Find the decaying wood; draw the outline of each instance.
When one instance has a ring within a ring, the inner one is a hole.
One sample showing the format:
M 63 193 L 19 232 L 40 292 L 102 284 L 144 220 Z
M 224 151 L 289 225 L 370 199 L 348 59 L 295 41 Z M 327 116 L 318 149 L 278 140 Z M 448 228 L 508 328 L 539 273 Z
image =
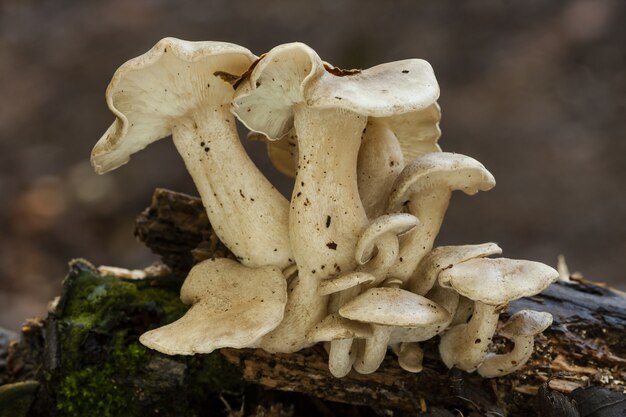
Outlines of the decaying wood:
M 271 389 L 300 392 L 327 400 L 370 406 L 376 409 L 401 409 L 425 412 L 433 406 L 441 406 L 448 410 L 461 406 L 482 414 L 535 415 L 541 408 L 545 415 L 569 415 L 567 409 L 572 407 L 571 395 L 577 396 L 582 402 L 590 387 L 607 388 L 623 396 L 626 385 L 626 299 L 623 294 L 585 280 L 558 282 L 539 295 L 513 302 L 501 318 L 505 318 L 521 308 L 550 312 L 554 317 L 554 323 L 545 333 L 536 338 L 535 352 L 527 365 L 520 371 L 500 378 L 486 379 L 456 370 L 448 371 L 438 359 L 435 340 L 426 343 L 425 370 L 418 374 L 411 374 L 400 369 L 390 354 L 376 374 L 360 375 L 354 372 L 341 379 L 332 378 L 327 369 L 326 354 L 320 346 L 292 354 L 269 354 L 260 350 L 223 349 L 222 353 L 230 361 L 240 366 L 247 381 Z M 138 218 L 135 234 L 172 268 L 185 271 L 196 261 L 212 256 L 222 256 L 228 252 L 215 237 L 199 199 L 165 190 L 156 190 L 151 206 Z M 495 349 L 504 350 L 509 348 L 507 340 L 495 337 Z M 553 400 L 559 392 L 565 394 L 563 402 Z

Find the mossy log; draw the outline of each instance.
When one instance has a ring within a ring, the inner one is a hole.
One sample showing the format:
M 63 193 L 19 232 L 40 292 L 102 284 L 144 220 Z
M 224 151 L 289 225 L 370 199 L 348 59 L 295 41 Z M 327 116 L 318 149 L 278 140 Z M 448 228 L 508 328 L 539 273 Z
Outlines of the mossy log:
M 85 261 L 72 261 L 60 297 L 54 302 L 46 319 L 28 321 L 23 327 L 20 341 L 12 341 L 6 350 L 0 333 L 0 384 L 8 384 L 0 387 L 0 416 L 201 416 L 205 415 L 306 416 L 381 415 L 470 416 L 626 416 L 626 299 L 618 292 L 584 280 L 557 283 L 539 295 L 512 303 L 503 318 L 524 307 L 553 313 L 555 323 L 536 339 L 535 352 L 525 368 L 504 377 L 489 379 L 446 368 L 438 358 L 435 340 L 425 343 L 425 369 L 416 375 L 400 369 L 391 353 L 377 372 L 366 376 L 352 372 L 342 380 L 328 374 L 326 352 L 319 346 L 292 354 L 273 354 L 251 349 L 226 349 L 207 355 L 169 357 L 145 348 L 137 342 L 140 333 L 178 318 L 186 311 L 177 294 L 188 269 L 196 262 L 208 257 L 232 256 L 213 233 L 199 199 L 164 190 L 156 190 L 151 206 L 138 217 L 135 234 L 163 259 L 164 265 L 137 272 L 103 267 L 96 269 Z M 498 350 L 509 347 L 504 339 L 494 339 Z

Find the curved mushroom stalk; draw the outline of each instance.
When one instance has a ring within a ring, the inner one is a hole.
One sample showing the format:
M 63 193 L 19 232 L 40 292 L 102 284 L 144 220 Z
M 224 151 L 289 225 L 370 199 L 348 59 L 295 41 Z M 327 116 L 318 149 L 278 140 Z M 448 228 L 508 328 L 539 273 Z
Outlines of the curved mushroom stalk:
M 343 343 L 346 342 L 350 345 L 346 349 L 351 350 L 353 338 L 363 338 L 372 337 L 372 329 L 370 324 L 353 321 L 341 317 L 337 314 L 331 314 L 312 328 L 308 335 L 309 342 L 314 343 L 323 341 L 328 342 L 335 342 L 330 344 L 329 353 L 329 369 L 332 375 L 336 377 L 342 377 L 346 375 L 350 372 L 355 357 L 352 353 L 347 356 L 343 353 L 346 348 Z
M 91 161 L 97 172 L 102 173 L 115 169 L 129 161 L 131 155 L 157 140 L 172 134 L 174 142 L 197 187 L 211 223 L 221 241 L 247 266 L 275 265 L 282 268 L 292 263 L 292 258 L 287 229 L 288 203 L 255 166 L 242 147 L 233 118 L 229 111 L 234 92 L 232 86 L 218 76 L 224 73 L 241 75 L 255 58 L 247 49 L 233 44 L 218 42 L 190 42 L 172 38 L 166 38 L 157 43 L 149 52 L 125 63 L 115 73 L 106 93 L 108 106 L 117 118 L 93 149 Z
M 404 167 L 404 159 L 400 145 L 396 137 L 385 121 L 377 118 L 370 118 L 363 133 L 362 144 L 358 156 L 357 173 L 359 193 L 368 218 L 374 218 L 384 214 L 388 198 L 394 181 Z
M 384 358 L 394 327 L 418 327 L 446 322 L 449 318 L 448 312 L 434 302 L 423 297 L 395 287 L 381 287 L 367 290 L 342 307 L 338 312 L 342 317 L 363 322 L 371 323 L 373 327 L 373 333 L 372 338 L 367 339 L 359 350 L 357 359 L 354 365 L 356 371 L 362 373 L 370 373 L 376 370 Z M 399 285 L 399 281 L 394 281 L 389 285 Z
M 539 334 L 551 325 L 552 321 L 552 315 L 548 313 L 529 310 L 521 310 L 511 316 L 501 330 L 501 335 L 510 339 L 514 344 L 513 348 L 510 352 L 503 354 L 488 353 L 485 358 L 482 364 L 478 367 L 477 372 L 484 377 L 491 378 L 505 375 L 513 372 L 521 368 L 528 360 L 533 352 L 534 342 L 534 336 Z
M 546 265 L 537 262 L 507 259 L 476 258 L 456 265 L 441 272 L 438 281 L 442 287 L 453 289 L 461 295 L 475 301 L 473 313 L 468 323 L 456 325 L 442 335 L 439 350 L 443 361 L 450 368 L 455 366 L 466 371 L 473 371 L 482 363 L 497 325 L 499 313 L 510 301 L 539 293 L 558 278 L 558 272 Z
M 327 70 L 318 55 L 304 44 L 295 43 L 277 46 L 262 58 L 238 88 L 233 104 L 236 115 L 250 130 L 264 133 L 269 139 L 278 139 L 295 127 L 298 144 L 298 164 L 289 217 L 290 240 L 299 274 L 290 286 L 290 295 L 285 319 L 279 327 L 264 339 L 262 347 L 270 351 L 296 351 L 307 345 L 305 333 L 325 315 L 327 299 L 318 296 L 318 288 L 321 281 L 343 271 L 352 271 L 356 266 L 353 254 L 359 235 L 368 222 L 358 193 L 357 174 L 357 161 L 362 132 L 369 116 L 386 117 L 398 113 L 421 110 L 436 100 L 438 89 L 430 66 L 422 60 L 410 60 L 378 66 L 365 71 L 344 72 Z
M 390 275 L 401 279 L 405 282 L 411 277 L 422 258 L 431 250 L 449 203 L 452 191 L 461 190 L 467 194 L 472 195 L 480 191 L 486 191 L 495 186 L 495 180 L 482 164 L 472 158 L 458 154 L 442 152 L 427 154 L 419 157 L 409 164 L 395 181 L 393 190 L 389 198 L 388 212 L 400 212 L 406 206 L 409 212 L 420 219 L 420 225 L 401 239 L 399 262 L 390 270 Z
M 455 367 L 468 372 L 474 371 L 482 362 L 485 356 L 497 326 L 500 309 L 494 306 L 478 302 L 475 302 L 472 317 L 468 323 L 452 327 L 441 336 L 441 340 L 439 346 L 440 357 L 449 369 Z
M 282 320 L 287 299 L 286 283 L 283 274 L 277 267 L 269 266 L 252 269 L 241 265 L 235 261 L 222 258 L 203 261 L 192 268 L 181 289 L 181 301 L 192 306 L 183 317 L 172 323 L 157 329 L 146 332 L 140 338 L 140 342 L 148 347 L 170 355 L 177 354 L 192 355 L 196 353 L 209 353 L 221 347 L 232 347 L 237 348 L 256 347 L 261 337 L 276 327 Z

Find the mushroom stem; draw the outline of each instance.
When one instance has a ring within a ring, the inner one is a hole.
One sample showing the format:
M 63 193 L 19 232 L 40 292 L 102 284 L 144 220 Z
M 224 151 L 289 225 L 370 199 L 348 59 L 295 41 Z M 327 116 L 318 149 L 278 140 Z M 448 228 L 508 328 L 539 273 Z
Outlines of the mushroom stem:
M 294 123 L 298 139 L 298 166 L 289 215 L 289 232 L 294 258 L 299 270 L 298 277 L 291 283 L 285 318 L 279 327 L 263 339 L 262 347 L 269 351 L 293 352 L 301 349 L 307 345 L 305 337 L 308 330 L 326 315 L 327 297 L 318 295 L 318 286 L 321 281 L 344 271 L 352 271 L 355 267 L 354 250 L 361 232 L 368 222 L 359 196 L 356 175 L 356 167 L 362 132 L 367 118 L 347 110 L 332 108 L 318 109 L 299 104 L 294 106 Z M 349 349 L 344 353 L 349 356 Z
M 408 211 L 420 220 L 420 224 L 400 238 L 400 252 L 398 261 L 390 270 L 389 275 L 400 279 L 405 282 L 410 278 L 421 260 L 432 248 L 436 237 L 439 232 L 443 219 L 445 213 L 449 204 L 451 193 L 450 189 L 431 189 L 431 190 L 420 193 L 420 198 L 410 200 L 408 204 Z
M 462 370 L 470 372 L 475 370 L 484 360 L 489 345 L 495 332 L 498 321 L 499 313 L 496 307 L 477 301 L 474 303 L 474 310 L 471 319 L 467 324 L 463 324 L 452 327 L 442 335 L 439 347 L 441 358 L 448 368 L 456 367 Z
M 513 350 L 505 354 L 497 354 L 491 353 L 487 354 L 482 364 L 478 367 L 477 371 L 482 377 L 491 378 L 501 376 L 511 373 L 521 368 L 528 360 L 533 352 L 534 342 L 534 334 L 510 337 L 514 344 Z
M 404 159 L 399 141 L 386 122 L 378 118 L 370 117 L 363 135 L 358 157 L 358 179 L 359 193 L 367 216 L 372 219 L 384 214 L 393 183 L 404 167 Z
M 353 342 L 352 337 L 347 339 L 340 339 L 334 340 L 329 343 L 330 346 L 329 351 L 329 370 L 333 376 L 340 378 L 346 376 L 352 368 L 355 356 L 351 353 Z M 347 357 L 345 356 L 347 351 Z
M 358 373 L 365 374 L 369 374 L 375 372 L 383 361 L 385 357 L 393 329 L 393 326 L 372 324 L 373 332 L 372 337 L 359 341 L 359 350 L 356 361 L 354 363 L 354 368 Z
M 194 181 L 199 192 L 211 223 L 218 237 L 237 257 L 245 266 L 254 267 L 272 265 L 284 268 L 292 263 L 290 246 L 287 227 L 288 209 L 287 201 L 271 184 L 257 168 L 247 155 L 238 136 L 233 116 L 224 104 L 217 107 L 200 109 L 184 118 L 178 119 L 172 127 L 172 134 L 174 143 Z

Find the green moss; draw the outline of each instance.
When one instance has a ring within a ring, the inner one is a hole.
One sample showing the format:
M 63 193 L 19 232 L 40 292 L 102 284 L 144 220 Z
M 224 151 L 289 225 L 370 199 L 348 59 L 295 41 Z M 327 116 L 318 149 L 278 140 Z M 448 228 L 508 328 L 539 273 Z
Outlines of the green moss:
M 89 367 L 66 374 L 60 380 L 56 394 L 57 408 L 59 416 L 76 417 L 82 417 L 91 415 L 105 417 L 132 415 L 133 391 L 125 384 L 125 380 L 138 372 L 149 354 L 145 348 L 137 344 L 133 344 L 121 351 L 114 351 L 111 355 L 110 360 L 100 367 Z
M 197 414 L 190 410 L 205 410 L 210 397 L 225 390 L 238 393 L 243 391 L 242 377 L 238 368 L 230 364 L 219 354 L 168 357 L 148 349 L 138 343 L 139 336 L 144 332 L 171 322 L 182 316 L 188 308 L 179 301 L 179 283 L 176 287 L 177 277 L 148 280 L 127 280 L 99 275 L 95 268 L 82 261 L 71 263 L 70 273 L 66 279 L 58 308 L 52 315 L 60 352 L 60 366 L 46 378 L 46 385 L 56 403 L 57 415 L 61 417 L 96 416 L 108 417 L 141 416 L 173 413 L 179 417 Z M 177 367 L 181 369 L 179 378 L 173 370 Z M 162 376 L 163 369 L 175 373 Z M 197 398 L 203 399 L 197 404 Z

